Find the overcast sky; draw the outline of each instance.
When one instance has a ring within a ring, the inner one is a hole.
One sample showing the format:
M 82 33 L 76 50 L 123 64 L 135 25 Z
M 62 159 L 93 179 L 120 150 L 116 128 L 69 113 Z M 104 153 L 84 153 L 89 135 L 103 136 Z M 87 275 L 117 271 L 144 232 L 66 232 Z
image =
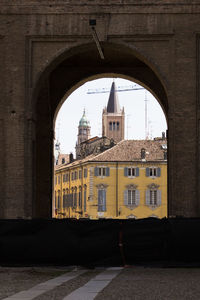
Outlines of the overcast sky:
M 91 89 L 99 89 L 106 88 L 110 90 L 113 79 L 111 78 L 104 78 L 102 79 L 94 80 L 86 83 L 72 93 L 66 100 L 60 109 L 57 116 L 55 128 L 56 138 L 59 140 L 61 148 L 61 153 L 68 153 L 72 152 L 75 153 L 75 146 L 77 139 L 78 127 L 79 121 L 82 116 L 85 107 L 87 117 L 90 122 L 91 130 L 91 137 L 96 136 L 101 136 L 102 132 L 102 110 L 107 105 L 109 93 L 90 94 L 86 93 Z M 118 92 L 118 96 L 120 105 L 122 108 L 124 105 L 125 113 L 125 139 L 145 139 L 145 89 L 140 90 L 135 90 L 120 92 Z M 149 137 L 152 138 L 162 135 L 162 131 L 166 131 L 167 127 L 165 116 L 161 107 L 158 102 L 153 96 L 152 94 L 146 91 L 147 104 L 148 126 Z M 116 86 L 125 87 L 134 85 L 134 82 L 119 78 L 115 78 Z

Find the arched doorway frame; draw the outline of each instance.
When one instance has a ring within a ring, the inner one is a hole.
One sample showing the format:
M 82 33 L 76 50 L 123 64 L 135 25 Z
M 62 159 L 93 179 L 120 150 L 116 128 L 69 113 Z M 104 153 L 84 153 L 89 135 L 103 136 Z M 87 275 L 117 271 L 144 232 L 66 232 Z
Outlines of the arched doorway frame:
M 104 43 L 104 50 L 106 49 L 109 55 L 109 60 L 104 62 L 99 59 L 97 50 L 94 44 L 84 44 L 58 54 L 41 73 L 38 79 L 34 89 L 31 102 L 36 121 L 35 134 L 35 142 L 32 149 L 33 161 L 33 166 L 32 180 L 33 184 L 32 203 L 32 213 L 33 217 L 40 217 L 47 218 L 51 217 L 52 180 L 53 176 L 52 172 L 53 168 L 53 142 L 55 121 L 58 110 L 68 96 L 77 88 L 89 80 L 105 77 L 119 77 L 131 80 L 138 83 L 150 91 L 158 101 L 162 108 L 168 124 L 168 115 L 167 84 L 163 77 L 160 73 L 154 65 L 144 57 L 133 47 L 129 47 L 123 44 Z M 87 62 L 91 56 L 91 52 L 95 57 L 93 64 L 88 67 Z M 65 83 L 60 81 L 65 72 L 68 74 Z M 41 155 L 45 145 L 45 139 L 48 155 Z M 69 78 L 69 69 L 71 68 L 73 78 Z M 127 65 L 131 61 L 133 75 L 129 65 Z M 169 171 L 168 174 L 168 187 L 170 183 L 169 180 Z M 113 61 L 112 59 L 112 53 L 115 53 Z M 118 54 L 120 58 L 118 62 L 117 57 Z M 75 65 L 78 59 L 79 64 Z M 123 63 L 124 58 L 125 66 Z M 79 70 L 80 74 L 76 71 Z

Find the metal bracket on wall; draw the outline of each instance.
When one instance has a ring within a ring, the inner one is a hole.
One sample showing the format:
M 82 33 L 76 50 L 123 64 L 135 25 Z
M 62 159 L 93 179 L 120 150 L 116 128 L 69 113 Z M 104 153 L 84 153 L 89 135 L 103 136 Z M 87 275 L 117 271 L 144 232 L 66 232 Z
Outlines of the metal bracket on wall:
M 89 22 L 89 24 L 92 30 L 92 35 L 97 47 L 99 54 L 101 58 L 101 59 L 105 59 L 103 51 L 99 41 L 97 33 L 95 28 L 96 24 L 96 20 L 94 19 L 90 19 Z

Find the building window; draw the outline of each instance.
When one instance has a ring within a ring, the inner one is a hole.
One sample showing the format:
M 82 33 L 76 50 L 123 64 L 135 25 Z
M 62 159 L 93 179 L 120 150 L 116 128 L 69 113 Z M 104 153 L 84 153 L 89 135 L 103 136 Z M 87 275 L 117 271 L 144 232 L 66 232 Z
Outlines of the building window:
M 137 191 L 137 186 L 135 185 L 127 185 L 126 188 L 127 188 L 124 192 L 124 205 L 130 209 L 133 209 L 139 205 L 140 199 L 140 193 L 138 189 Z
M 65 162 L 65 158 L 62 158 L 62 164 L 66 163 Z
M 116 126 L 114 125 L 116 125 L 114 121 L 113 123 L 113 131 L 117 130 L 116 129 Z
M 112 131 L 112 122 L 109 122 L 109 130 Z
M 74 190 L 72 187 L 72 194 L 73 196 L 72 195 L 73 199 L 73 207 L 76 208 L 77 206 L 77 189 L 75 186 Z
M 102 177 L 109 176 L 110 176 L 110 171 L 109 167 L 95 167 L 94 174 L 96 176 Z
M 146 191 L 146 205 L 153 209 L 156 208 L 161 205 L 161 190 L 159 190 L 159 185 L 154 184 L 150 184 L 152 185 L 149 185 L 147 190 Z
M 74 172 L 72 172 L 71 175 L 71 179 L 73 182 L 74 178 Z
M 79 191 L 78 200 L 78 205 L 81 209 L 82 205 L 82 191 L 81 187 L 79 187 Z
M 102 212 L 106 211 L 106 189 L 98 189 L 98 212 Z
M 146 176 L 149 177 L 160 177 L 161 175 L 161 168 L 157 167 L 159 168 L 153 167 L 149 167 L 151 168 L 146 168 Z
M 60 184 L 60 175 L 58 175 L 58 184 Z
M 119 131 L 119 122 L 117 122 L 117 131 Z
M 139 168 L 137 167 L 138 168 L 134 167 L 125 167 L 124 170 L 124 176 L 129 177 L 138 177 L 139 175 Z
M 150 205 L 157 205 L 157 192 L 159 191 L 155 190 L 150 190 Z
M 86 199 L 87 195 L 87 187 L 88 186 L 84 185 L 84 212 L 86 212 L 86 201 L 87 197 Z
M 85 167 L 84 172 L 84 178 L 87 178 L 87 169 Z
M 74 174 L 74 180 L 78 179 L 77 178 L 77 171 L 75 171 Z
M 135 205 L 136 203 L 136 190 L 128 190 L 128 205 Z
M 82 177 L 82 170 L 79 170 L 79 179 L 83 178 Z

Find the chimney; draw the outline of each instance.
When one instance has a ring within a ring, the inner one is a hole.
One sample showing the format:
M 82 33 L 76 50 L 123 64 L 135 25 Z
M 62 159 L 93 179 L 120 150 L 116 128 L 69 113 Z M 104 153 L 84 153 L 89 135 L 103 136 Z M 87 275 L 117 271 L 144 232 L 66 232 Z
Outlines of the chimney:
M 162 132 L 162 140 L 166 139 L 165 138 L 165 132 Z
M 141 159 L 145 159 L 146 153 L 145 149 L 143 147 L 141 150 Z
M 70 153 L 69 158 L 69 162 L 72 163 L 74 161 L 73 154 L 74 153 Z

